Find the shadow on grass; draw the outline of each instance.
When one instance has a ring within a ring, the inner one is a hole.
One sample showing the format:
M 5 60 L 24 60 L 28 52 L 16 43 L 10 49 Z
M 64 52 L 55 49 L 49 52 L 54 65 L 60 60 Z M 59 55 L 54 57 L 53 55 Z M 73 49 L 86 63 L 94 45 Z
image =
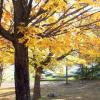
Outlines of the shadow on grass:
M 0 96 L 1 97 L 12 95 L 16 94 L 14 93 L 16 92 L 13 91 L 9 92 L 1 93 Z
M 11 98 L 3 97 L 1 98 L 0 99 L 1 100 L 11 100 Z
M 11 87 L 7 88 L 0 88 L 0 90 L 7 90 L 14 89 L 14 87 Z

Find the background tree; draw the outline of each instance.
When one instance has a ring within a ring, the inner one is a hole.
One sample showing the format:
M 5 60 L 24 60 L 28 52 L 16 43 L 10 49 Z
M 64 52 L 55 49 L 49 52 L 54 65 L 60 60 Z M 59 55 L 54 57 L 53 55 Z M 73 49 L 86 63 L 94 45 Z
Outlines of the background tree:
M 0 64 L 0 86 L 1 86 L 3 74 L 3 66 L 4 65 Z
M 40 85 L 41 75 L 43 71 L 43 70 L 47 69 L 51 69 L 52 70 L 56 68 L 54 66 L 58 65 L 58 62 L 66 57 L 61 56 L 56 58 L 55 56 L 54 58 L 54 54 L 51 52 L 47 50 L 42 49 L 44 50 L 39 50 L 39 48 L 35 48 L 37 49 L 33 49 L 36 51 L 33 51 L 33 56 L 30 61 L 33 67 L 34 67 L 35 72 L 35 76 L 34 79 L 35 77 L 34 85 L 33 96 L 33 100 L 36 99 L 36 100 L 40 98 L 41 96 L 41 92 Z M 69 51 L 68 54 L 69 56 Z M 59 69 L 61 69 L 60 67 Z

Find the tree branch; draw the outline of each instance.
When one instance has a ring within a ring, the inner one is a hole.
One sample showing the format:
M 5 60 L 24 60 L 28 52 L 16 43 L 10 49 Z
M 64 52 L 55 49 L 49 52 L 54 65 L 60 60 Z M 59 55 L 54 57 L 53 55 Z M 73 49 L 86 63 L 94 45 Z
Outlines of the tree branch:
M 46 12 L 48 12 L 42 8 L 50 1 L 49 0 L 45 0 L 43 5 L 42 6 L 42 7 L 41 6 L 39 10 L 38 10 L 37 14 L 29 18 L 28 24 L 29 23 L 36 18 L 42 14 Z M 41 1 L 35 6 L 36 7 Z
M 41 64 L 47 66 L 45 65 L 49 65 L 47 64 L 51 61 L 51 57 L 54 55 L 50 52 L 45 60 L 41 62 Z
M 93 8 L 89 8 L 86 10 L 81 12 L 68 20 L 64 22 L 60 23 L 60 25 L 55 28 L 52 28 L 54 26 L 51 24 L 52 25 L 51 28 L 49 28 L 48 28 L 44 31 L 42 35 L 41 34 L 37 34 L 41 36 L 43 37 L 41 38 L 45 37 L 49 37 L 53 35 L 55 34 L 53 33 L 58 34 L 56 33 L 62 31 L 60 30 L 62 27 L 66 27 L 72 24 L 74 22 L 68 23 L 71 21 L 77 18 L 87 12 Z M 74 12 L 70 13 L 70 14 L 74 13 L 73 14 L 77 12 L 78 11 L 80 11 L 83 7 L 79 9 L 77 11 L 75 10 Z M 69 15 L 68 13 L 67 16 Z M 56 24 L 55 22 L 54 24 Z M 49 25 L 50 25 L 50 24 L 49 23 Z
M 33 0 L 29 0 L 29 2 L 27 12 L 27 17 L 28 19 L 32 8 L 32 4 Z
M 0 29 L 0 35 L 6 39 L 10 41 L 14 42 L 15 40 L 12 34 L 11 34 L 7 31 L 1 26 Z
M 63 59 L 67 56 L 74 51 L 76 50 L 70 50 L 69 52 L 64 54 L 56 59 L 58 61 Z
M 86 27 L 95 23 L 100 22 L 100 20 L 95 20 L 97 21 L 94 21 L 90 23 L 78 26 L 76 26 L 76 28 L 85 27 Z
M 58 20 L 52 23 L 48 24 L 44 24 L 43 26 L 50 26 L 56 24 L 62 20 L 63 20 L 69 16 L 77 13 L 83 9 L 87 7 L 88 6 L 85 6 L 76 10 L 71 12 L 72 13 L 67 14 L 70 9 L 72 9 L 73 5 L 69 7 L 61 16 Z
M 49 26 L 53 25 L 57 23 L 63 19 L 66 18 L 65 15 L 73 6 L 73 5 L 69 7 L 63 14 L 64 15 L 60 15 L 62 16 L 56 21 L 52 23 L 48 24 L 41 25 L 44 26 Z
M 5 1 L 1 0 L 0 5 L 0 35 L 6 39 L 10 41 L 14 41 L 14 39 L 12 35 L 6 30 L 2 27 L 1 22 L 3 10 L 3 2 Z
M 42 16 L 40 16 L 33 24 L 32 22 L 32 26 L 36 26 L 34 25 L 37 24 L 43 21 L 47 20 L 47 19 L 55 14 L 55 11 L 53 12 L 49 15 L 50 14 L 45 15 L 42 19 Z

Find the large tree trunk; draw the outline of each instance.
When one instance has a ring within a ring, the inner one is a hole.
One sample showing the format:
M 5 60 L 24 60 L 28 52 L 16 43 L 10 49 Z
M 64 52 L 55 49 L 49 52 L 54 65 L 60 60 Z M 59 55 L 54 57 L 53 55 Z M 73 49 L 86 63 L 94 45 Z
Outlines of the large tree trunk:
M 29 81 L 29 75 L 28 60 L 28 48 L 24 46 L 26 45 L 24 45 L 19 43 L 15 43 L 17 44 L 14 44 L 15 50 L 15 88 L 16 96 L 16 100 L 30 100 L 30 96 Z
M 41 98 L 41 94 L 40 81 L 41 77 L 42 69 L 43 68 L 39 67 L 35 69 L 35 80 L 34 85 L 33 96 L 33 100 L 39 100 Z

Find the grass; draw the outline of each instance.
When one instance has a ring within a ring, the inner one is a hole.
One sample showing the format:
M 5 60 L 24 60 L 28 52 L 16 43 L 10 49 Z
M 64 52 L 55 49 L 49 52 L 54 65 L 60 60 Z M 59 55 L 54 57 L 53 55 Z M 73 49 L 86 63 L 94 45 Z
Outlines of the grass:
M 41 84 L 41 88 L 42 98 L 39 100 L 66 100 L 67 97 L 67 100 L 100 100 L 100 81 L 98 80 L 93 80 L 89 81 L 91 80 L 87 81 L 83 84 L 82 83 L 81 85 L 79 81 L 69 81 L 69 84 L 67 85 L 63 84 L 65 83 L 61 81 L 62 82 L 52 82 L 54 81 L 50 82 L 49 81 L 47 82 L 43 82 L 43 84 Z M 0 100 L 15 100 L 15 92 L 14 88 L 6 88 L 2 87 L 4 88 L 0 88 Z M 51 93 L 56 93 L 57 97 L 58 98 L 54 97 L 56 98 L 49 98 L 47 95 Z M 33 93 L 32 92 L 33 90 L 31 86 L 31 98 Z
M 13 88 L 0 88 L 0 100 L 14 100 L 15 96 L 15 89 Z

